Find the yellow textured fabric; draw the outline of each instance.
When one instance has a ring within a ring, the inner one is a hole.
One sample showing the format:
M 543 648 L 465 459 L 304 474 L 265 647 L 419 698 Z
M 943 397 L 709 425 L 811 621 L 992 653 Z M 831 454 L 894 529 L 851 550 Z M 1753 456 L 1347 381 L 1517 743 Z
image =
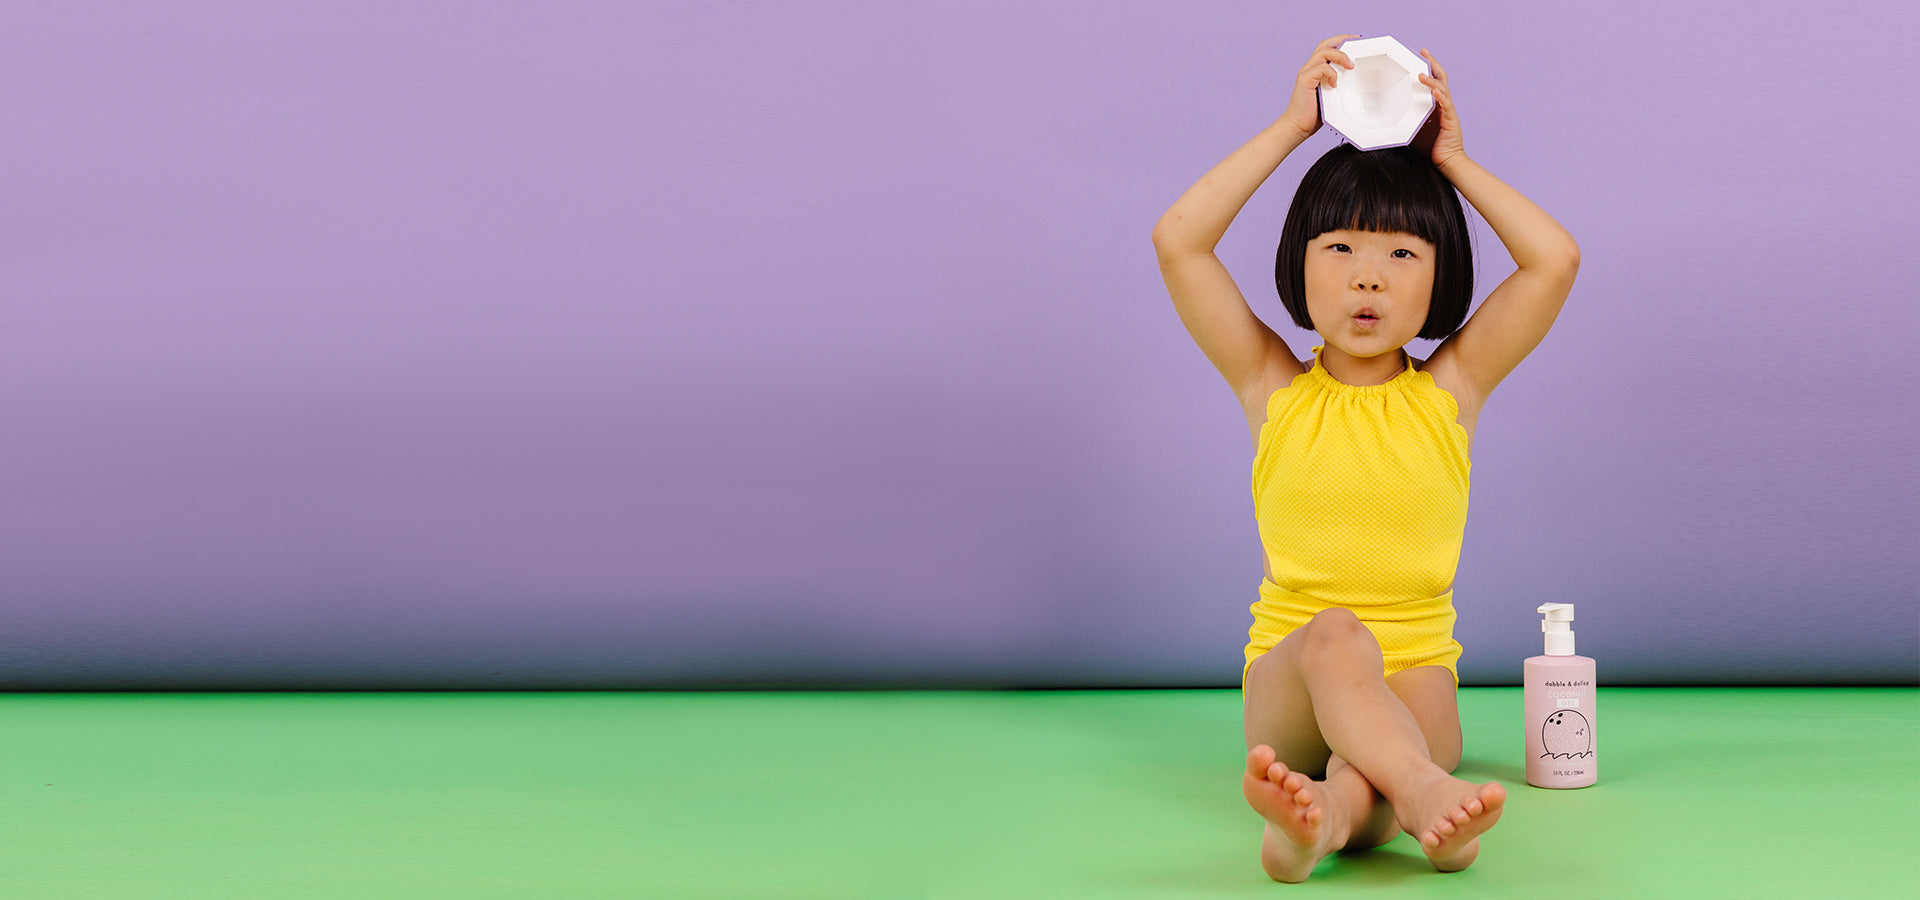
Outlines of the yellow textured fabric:
M 1260 535 L 1273 579 L 1262 579 L 1245 650 L 1242 687 L 1252 662 L 1321 610 L 1337 605 L 1351 609 L 1380 641 L 1388 674 L 1421 665 L 1444 665 L 1458 681 L 1457 662 L 1463 647 L 1451 636 L 1456 617 L 1451 590 L 1463 541 L 1471 473 L 1467 434 L 1458 423 L 1458 402 L 1408 359 L 1407 368 L 1383 385 L 1355 386 L 1340 382 L 1324 370 L 1317 345 L 1312 368 L 1269 396 L 1252 469 L 1252 492 Z

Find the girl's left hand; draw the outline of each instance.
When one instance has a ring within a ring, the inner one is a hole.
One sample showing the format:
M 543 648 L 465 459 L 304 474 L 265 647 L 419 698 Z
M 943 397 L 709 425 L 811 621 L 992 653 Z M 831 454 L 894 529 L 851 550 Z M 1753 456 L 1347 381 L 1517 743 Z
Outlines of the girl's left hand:
M 1428 50 L 1422 49 L 1421 54 L 1427 60 L 1435 75 L 1418 74 L 1419 82 L 1429 88 L 1435 100 L 1436 110 L 1416 135 L 1412 145 L 1428 153 L 1437 167 L 1442 167 L 1456 156 L 1465 157 L 1458 115 L 1449 90 L 1447 74 Z

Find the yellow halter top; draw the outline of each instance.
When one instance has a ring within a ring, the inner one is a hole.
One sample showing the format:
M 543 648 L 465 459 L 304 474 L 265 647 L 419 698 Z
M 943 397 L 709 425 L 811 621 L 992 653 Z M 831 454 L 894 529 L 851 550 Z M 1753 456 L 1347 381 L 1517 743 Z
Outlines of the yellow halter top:
M 1451 637 L 1455 618 L 1451 590 L 1463 541 L 1471 471 L 1467 435 L 1458 422 L 1458 402 L 1408 359 L 1406 369 L 1383 385 L 1351 386 L 1332 378 L 1319 358 L 1324 345 L 1314 347 L 1314 366 L 1269 396 L 1252 469 L 1252 492 L 1259 532 L 1273 579 L 1263 578 L 1245 653 L 1242 685 L 1253 661 L 1318 612 L 1333 606 L 1349 607 L 1380 641 L 1388 674 L 1421 665 L 1444 665 L 1458 682 L 1457 661 L 1463 647 Z

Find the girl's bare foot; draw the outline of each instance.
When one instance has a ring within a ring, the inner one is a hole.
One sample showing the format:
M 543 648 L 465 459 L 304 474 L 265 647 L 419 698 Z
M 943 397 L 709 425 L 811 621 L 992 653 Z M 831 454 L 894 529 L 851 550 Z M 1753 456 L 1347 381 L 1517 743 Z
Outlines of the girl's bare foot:
M 1272 748 L 1261 743 L 1249 751 L 1242 788 L 1250 804 L 1268 821 L 1261 851 L 1263 868 L 1275 880 L 1294 884 L 1306 880 L 1322 856 L 1345 845 L 1350 830 L 1346 811 L 1334 792 L 1277 762 Z
M 1415 837 L 1436 869 L 1445 872 L 1459 871 L 1469 866 L 1478 855 L 1478 835 L 1488 830 L 1500 817 L 1506 796 L 1505 788 L 1496 781 L 1478 785 L 1443 773 L 1416 789 L 1407 803 L 1394 805 L 1396 810 L 1409 810 L 1398 819 L 1402 828 Z

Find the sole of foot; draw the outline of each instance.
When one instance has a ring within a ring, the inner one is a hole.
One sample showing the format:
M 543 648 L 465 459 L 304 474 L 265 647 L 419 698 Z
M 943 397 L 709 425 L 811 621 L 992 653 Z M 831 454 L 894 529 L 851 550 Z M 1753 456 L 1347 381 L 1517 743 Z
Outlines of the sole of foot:
M 1306 880 L 1320 859 L 1340 845 L 1335 816 L 1323 783 L 1316 782 L 1276 761 L 1274 751 L 1264 743 L 1249 751 L 1242 789 L 1249 803 L 1268 822 L 1261 850 L 1262 865 L 1269 876 L 1277 881 L 1296 883 Z
M 1423 851 L 1438 871 L 1448 872 L 1464 870 L 1476 859 L 1479 848 L 1478 837 L 1493 826 L 1503 811 L 1507 790 L 1497 782 L 1476 784 L 1448 776 L 1435 780 L 1419 793 L 1425 802 L 1416 805 L 1417 813 L 1402 822 L 1402 827 L 1417 838 Z

